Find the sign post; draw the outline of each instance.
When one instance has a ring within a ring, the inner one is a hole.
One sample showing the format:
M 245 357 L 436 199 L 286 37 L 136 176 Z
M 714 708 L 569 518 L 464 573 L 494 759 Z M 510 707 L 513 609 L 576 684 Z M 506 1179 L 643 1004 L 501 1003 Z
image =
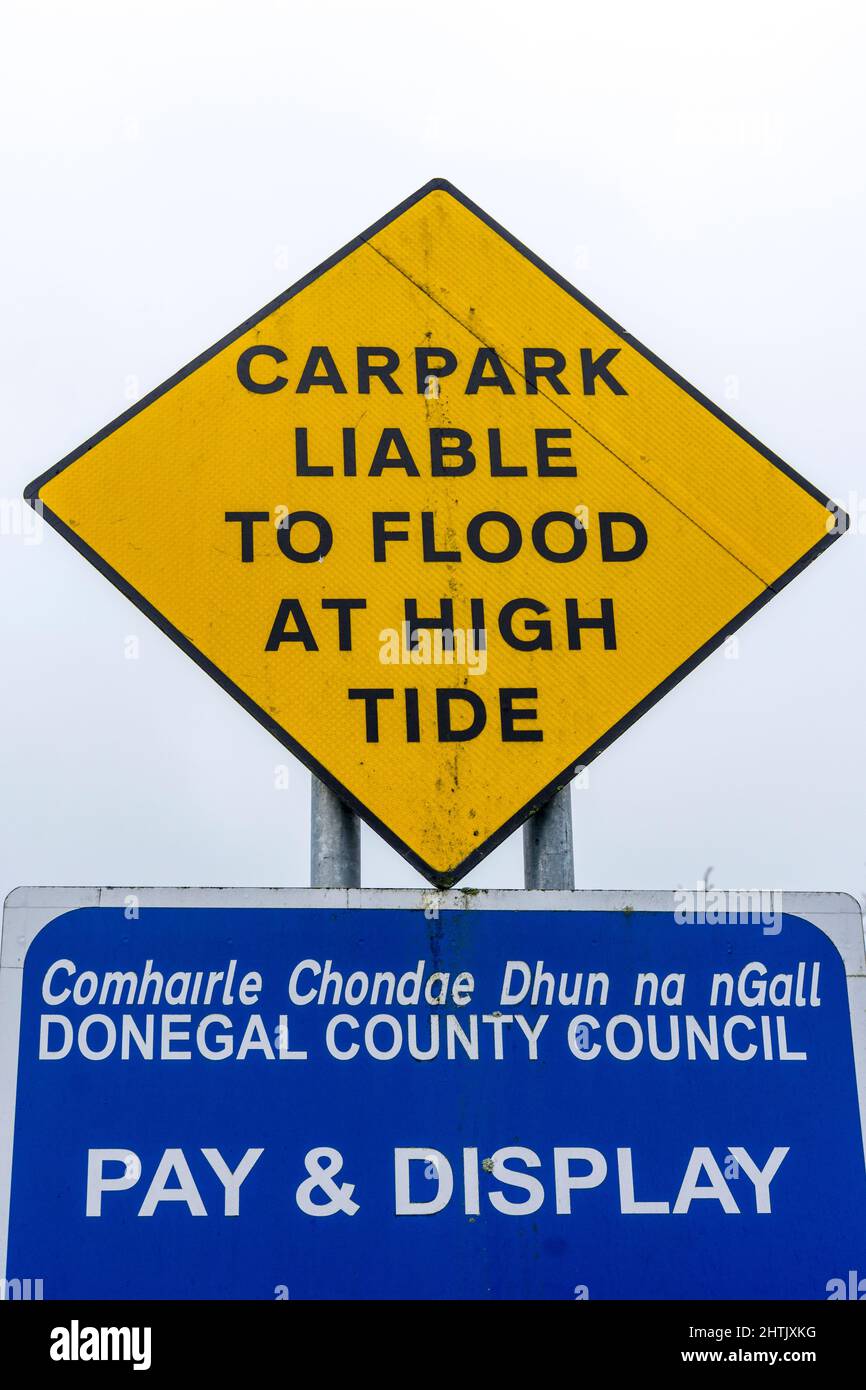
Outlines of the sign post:
M 310 883 L 313 888 L 338 888 L 359 887 L 361 882 L 360 843 L 360 823 L 357 817 L 338 795 L 313 775 L 311 779 L 310 824 L 311 845 L 310 870 Z
M 573 825 L 570 787 L 566 786 L 552 797 L 525 822 L 523 829 L 524 882 L 527 889 L 564 890 L 574 889 Z

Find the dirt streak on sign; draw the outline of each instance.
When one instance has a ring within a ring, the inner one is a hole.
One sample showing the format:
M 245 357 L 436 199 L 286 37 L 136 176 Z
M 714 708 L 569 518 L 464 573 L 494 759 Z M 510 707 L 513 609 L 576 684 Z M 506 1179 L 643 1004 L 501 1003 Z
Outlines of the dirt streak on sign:
M 761 446 L 449 185 L 436 180 L 30 486 L 52 523 L 277 737 L 330 783 L 428 878 L 453 882 L 624 729 L 840 533 L 846 523 L 827 498 Z

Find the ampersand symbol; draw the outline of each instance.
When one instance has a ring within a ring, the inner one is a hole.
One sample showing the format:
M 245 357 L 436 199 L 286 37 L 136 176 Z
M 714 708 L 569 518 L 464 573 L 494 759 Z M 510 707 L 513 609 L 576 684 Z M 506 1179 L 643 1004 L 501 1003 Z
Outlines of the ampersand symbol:
M 333 1178 L 343 1167 L 342 1155 L 335 1148 L 321 1147 L 309 1151 L 305 1158 L 305 1168 L 311 1176 L 299 1185 L 296 1195 L 297 1204 L 304 1213 L 313 1216 L 328 1216 L 341 1211 L 353 1216 L 359 1209 L 359 1205 L 351 1199 L 355 1184 L 334 1182 Z M 329 1201 L 312 1202 L 312 1193 L 320 1189 Z M 327 1167 L 322 1166 L 321 1159 L 327 1160 Z

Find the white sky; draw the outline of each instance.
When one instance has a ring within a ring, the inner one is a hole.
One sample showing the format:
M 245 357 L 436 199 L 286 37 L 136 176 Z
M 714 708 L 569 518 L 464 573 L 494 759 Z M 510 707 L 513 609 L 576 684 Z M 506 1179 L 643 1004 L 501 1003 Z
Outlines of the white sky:
M 853 3 L 574 3 L 444 0 L 434 5 L 316 0 L 316 4 L 6 0 L 0 63 L 3 237 L 2 431 L 0 892 L 22 883 L 301 885 L 308 882 L 308 773 L 53 531 L 33 545 L 13 504 L 26 483 L 433 176 L 448 178 L 791 464 L 853 512 L 854 529 L 740 631 L 738 660 L 718 652 L 590 767 L 588 788 L 573 792 L 578 886 L 651 888 L 693 885 L 710 865 L 715 885 L 866 892 L 866 637 L 864 457 L 864 11 Z M 365 828 L 363 883 L 398 887 L 422 880 Z M 519 833 L 467 877 L 467 885 L 521 886 Z M 289 790 L 275 790 L 275 767 L 292 762 Z M 140 638 L 140 659 L 125 659 L 127 637 Z

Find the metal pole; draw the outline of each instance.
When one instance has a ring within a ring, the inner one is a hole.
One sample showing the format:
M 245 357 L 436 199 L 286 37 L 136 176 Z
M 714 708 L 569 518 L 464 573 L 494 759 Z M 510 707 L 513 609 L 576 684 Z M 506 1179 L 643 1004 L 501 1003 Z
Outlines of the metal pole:
M 344 802 L 313 774 L 311 780 L 311 836 L 310 881 L 312 887 L 359 887 L 361 879 L 360 870 L 360 821 Z
M 570 786 L 566 786 L 556 793 L 526 821 L 523 827 L 524 878 L 526 889 L 574 890 L 573 834 Z

